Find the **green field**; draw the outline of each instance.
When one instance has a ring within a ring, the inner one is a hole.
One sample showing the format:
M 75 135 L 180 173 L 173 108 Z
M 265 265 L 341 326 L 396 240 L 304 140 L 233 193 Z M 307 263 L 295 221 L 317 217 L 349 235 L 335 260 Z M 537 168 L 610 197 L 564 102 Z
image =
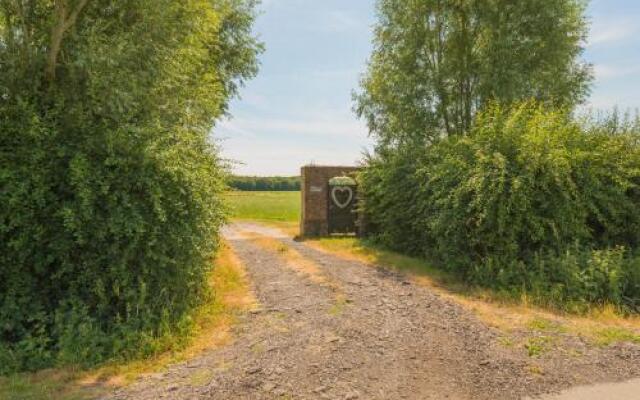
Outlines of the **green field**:
M 234 191 L 225 193 L 225 199 L 231 211 L 231 217 L 235 219 L 263 221 L 298 222 L 300 217 L 300 192 L 260 192 Z

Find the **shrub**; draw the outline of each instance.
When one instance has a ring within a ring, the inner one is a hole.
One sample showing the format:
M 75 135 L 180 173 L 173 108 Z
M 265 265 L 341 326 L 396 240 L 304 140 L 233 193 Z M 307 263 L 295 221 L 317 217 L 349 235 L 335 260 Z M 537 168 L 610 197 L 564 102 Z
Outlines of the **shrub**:
M 581 304 L 609 302 L 634 306 L 637 301 L 637 263 L 634 256 L 640 237 L 640 211 L 637 184 L 640 174 L 640 151 L 632 134 L 610 135 L 592 127 L 588 132 L 566 113 L 547 111 L 530 103 L 508 110 L 496 106 L 480 115 L 468 136 L 444 139 L 425 149 L 407 151 L 399 149 L 373 159 L 361 177 L 366 199 L 365 209 L 372 226 L 374 239 L 394 248 L 436 258 L 445 266 L 471 282 L 494 287 L 537 292 L 547 297 L 553 296 L 556 304 L 574 301 Z
M 231 176 L 228 181 L 229 187 L 236 190 L 245 191 L 300 191 L 301 183 L 301 179 L 299 176 L 291 177 L 280 177 L 276 176 L 272 177 L 242 176 Z
M 123 355 L 143 355 L 150 341 L 170 332 L 162 332 L 161 326 L 174 327 L 180 325 L 202 296 L 211 257 L 217 246 L 217 231 L 223 219 L 220 192 L 223 186 L 223 171 L 204 141 L 167 146 L 154 139 L 156 132 L 94 131 L 89 143 L 72 141 L 67 135 L 55 133 L 45 127 L 32 134 L 19 133 L 3 177 L 1 226 L 2 242 L 0 281 L 0 333 L 23 368 L 33 369 L 56 362 L 94 362 Z
M 228 102 L 242 82 L 255 74 L 258 45 L 250 34 L 255 2 L 231 0 L 177 2 L 170 0 L 143 0 L 127 2 L 55 2 L 35 0 L 18 7 L 3 7 L 0 11 L 0 127 L 0 333 L 0 374 L 18 370 L 31 370 L 62 364 L 92 365 L 104 361 L 150 355 L 174 345 L 189 332 L 193 308 L 203 301 L 211 259 L 218 246 L 218 230 L 225 217 L 221 199 L 225 170 L 209 137 L 213 122 L 225 113 Z M 56 47 L 52 28 L 64 28 L 59 48 L 62 55 L 52 62 L 51 53 Z

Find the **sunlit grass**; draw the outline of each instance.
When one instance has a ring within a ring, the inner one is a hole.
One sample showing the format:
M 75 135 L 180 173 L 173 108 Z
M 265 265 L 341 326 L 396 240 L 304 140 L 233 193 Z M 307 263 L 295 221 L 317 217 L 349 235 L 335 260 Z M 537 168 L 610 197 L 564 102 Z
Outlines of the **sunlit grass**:
M 300 192 L 256 192 L 230 191 L 225 194 L 225 200 L 231 211 L 231 215 L 232 219 L 245 220 L 279 222 L 298 222 L 300 217 Z
M 528 295 L 516 296 L 466 284 L 456 276 L 436 267 L 426 260 L 389 251 L 357 238 L 349 237 L 334 237 L 307 240 L 306 244 L 320 250 L 345 258 L 383 267 L 405 273 L 415 282 L 438 291 L 442 296 L 450 299 L 472 311 L 487 324 L 508 334 L 516 330 L 554 334 L 568 333 L 584 337 L 596 344 L 606 346 L 619 342 L 640 342 L 640 318 L 619 315 L 613 306 L 607 305 L 593 308 L 590 312 L 584 315 L 571 315 L 560 310 L 538 306 Z M 536 346 L 532 346 L 533 352 L 537 353 Z
M 177 346 L 174 351 L 166 352 L 150 359 L 108 365 L 88 371 L 75 368 L 50 369 L 32 373 L 22 373 L 0 378 L 0 400 L 81 400 L 95 398 L 114 388 L 128 384 L 141 375 L 161 371 L 171 364 L 192 358 L 203 352 L 217 347 L 227 342 L 230 337 L 230 329 L 236 319 L 237 314 L 251 307 L 255 301 L 248 289 L 248 284 L 242 265 L 229 247 L 223 246 L 215 262 L 215 266 L 209 279 L 214 295 L 195 313 L 195 328 L 186 346 Z
M 338 316 L 344 311 L 345 307 L 349 302 L 340 284 L 335 280 L 326 275 L 318 264 L 306 257 L 290 246 L 277 239 L 253 232 L 242 232 L 243 237 L 265 250 L 275 253 L 284 261 L 286 267 L 307 278 L 312 282 L 328 288 L 333 292 L 334 297 L 334 301 L 327 312 L 333 316 Z
M 617 342 L 631 342 L 635 343 L 640 344 L 640 334 L 637 334 L 627 329 L 614 327 L 612 328 L 607 328 L 597 331 L 597 343 L 602 346 L 608 346 Z

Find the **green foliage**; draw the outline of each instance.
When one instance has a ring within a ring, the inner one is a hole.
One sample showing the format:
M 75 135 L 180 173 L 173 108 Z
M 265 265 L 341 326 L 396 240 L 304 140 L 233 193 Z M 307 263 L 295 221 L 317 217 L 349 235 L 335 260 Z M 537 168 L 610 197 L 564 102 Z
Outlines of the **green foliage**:
M 301 181 L 299 176 L 293 177 L 266 177 L 244 176 L 233 176 L 228 179 L 228 184 L 230 188 L 242 191 L 300 191 Z
M 205 277 L 218 244 L 217 231 L 224 219 L 221 192 L 226 174 L 208 137 L 213 121 L 226 112 L 229 99 L 237 93 L 238 86 L 256 72 L 256 55 L 261 47 L 251 35 L 254 0 L 197 0 L 182 2 L 167 0 L 137 0 L 124 2 L 107 0 L 72 0 L 19 2 L 0 0 L 0 122 L 0 351 L 0 373 L 69 363 L 89 365 L 108 360 L 153 354 L 171 344 L 171 338 L 189 331 L 192 311 L 207 291 Z
M 622 133 L 614 135 L 607 129 L 591 125 L 588 129 L 573 121 L 568 113 L 547 111 L 537 106 L 526 104 L 509 110 L 496 106 L 480 115 L 468 136 L 444 139 L 424 149 L 412 148 L 396 152 L 381 152 L 370 160 L 368 168 L 360 175 L 366 200 L 364 207 L 375 239 L 392 248 L 437 259 L 441 264 L 471 282 L 514 292 L 524 291 L 551 304 L 577 311 L 590 304 L 612 303 L 632 309 L 640 307 L 640 260 L 636 255 L 640 238 L 640 216 L 638 183 L 640 179 L 640 149 L 636 134 Z
M 361 83 L 362 91 L 356 97 L 358 114 L 366 120 L 372 133 L 377 137 L 379 146 L 394 146 L 403 144 L 432 142 L 443 136 L 465 134 L 472 125 L 476 112 L 492 102 L 509 103 L 531 99 L 559 106 L 574 106 L 585 99 L 592 79 L 591 68 L 579 61 L 587 33 L 584 0 L 378 0 L 378 22 L 375 29 L 374 48 L 367 73 Z

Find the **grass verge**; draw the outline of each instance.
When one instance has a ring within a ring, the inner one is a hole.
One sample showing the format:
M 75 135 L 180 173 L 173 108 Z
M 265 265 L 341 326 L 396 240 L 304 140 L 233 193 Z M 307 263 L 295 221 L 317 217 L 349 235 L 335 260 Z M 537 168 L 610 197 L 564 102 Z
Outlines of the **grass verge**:
M 473 312 L 487 324 L 508 334 L 517 331 L 555 335 L 566 333 L 584 337 L 594 344 L 605 346 L 621 342 L 629 342 L 640 343 L 640 318 L 619 315 L 613 306 L 594 307 L 589 313 L 580 316 L 567 314 L 560 311 L 536 306 L 526 295 L 516 298 L 511 295 L 468 285 L 453 275 L 435 267 L 424 260 L 385 250 L 357 238 L 335 237 L 307 240 L 306 244 L 318 250 L 328 252 L 337 256 L 387 268 L 408 274 L 418 284 L 429 287 Z M 539 354 L 537 343 L 530 347 L 535 355 Z
M 223 245 L 215 261 L 215 266 L 209 278 L 214 295 L 195 314 L 195 328 L 185 347 L 161 354 L 151 359 L 108 365 L 92 370 L 83 370 L 76 368 L 51 369 L 32 373 L 22 373 L 0 378 L 0 399 L 15 400 L 79 400 L 92 399 L 118 387 L 124 386 L 141 376 L 163 370 L 169 365 L 192 358 L 205 351 L 213 349 L 227 342 L 230 338 L 230 328 L 236 320 L 237 314 L 251 307 L 255 302 L 249 290 L 244 270 L 239 260 L 228 246 Z

